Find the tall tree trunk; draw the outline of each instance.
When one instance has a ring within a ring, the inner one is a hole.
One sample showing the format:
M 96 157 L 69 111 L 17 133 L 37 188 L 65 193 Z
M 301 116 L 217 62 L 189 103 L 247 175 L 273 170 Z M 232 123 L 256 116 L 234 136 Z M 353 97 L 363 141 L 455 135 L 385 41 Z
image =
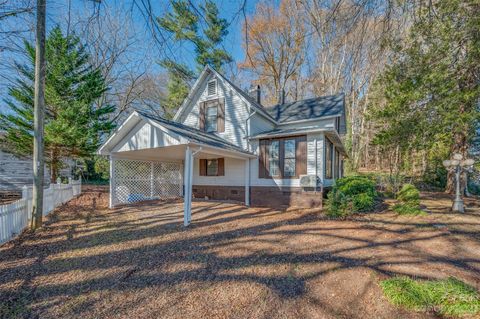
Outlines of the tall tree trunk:
M 37 0 L 36 29 L 36 42 L 35 65 L 34 111 L 34 137 L 33 160 L 33 171 L 34 177 L 31 228 L 34 230 L 41 227 L 43 214 L 43 195 L 44 173 L 44 158 L 43 149 L 44 143 L 43 139 L 44 131 L 43 125 L 44 119 L 45 102 L 44 98 L 45 82 L 45 29 L 46 7 L 46 0 Z

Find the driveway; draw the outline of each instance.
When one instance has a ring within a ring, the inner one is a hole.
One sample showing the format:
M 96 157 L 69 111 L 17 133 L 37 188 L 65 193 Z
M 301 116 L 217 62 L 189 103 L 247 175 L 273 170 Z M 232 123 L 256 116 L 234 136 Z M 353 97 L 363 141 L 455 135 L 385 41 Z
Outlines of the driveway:
M 384 299 L 378 281 L 393 275 L 411 275 L 423 278 L 440 278 L 455 276 L 480 289 L 480 201 L 469 201 L 467 213 L 461 216 L 447 212 L 448 198 L 442 195 L 425 194 L 422 202 L 431 213 L 423 217 L 399 217 L 386 209 L 381 212 L 355 216 L 345 221 L 327 220 L 316 210 L 300 210 L 282 211 L 265 208 L 247 208 L 239 205 L 214 202 L 193 202 L 192 226 L 183 227 L 183 205 L 177 202 L 140 204 L 134 207 L 107 209 L 108 193 L 92 188 L 56 211 L 48 218 L 46 227 L 34 234 L 25 233 L 16 240 L 0 247 L 0 317 L 55 318 L 435 318 L 430 314 L 407 312 L 392 306 Z

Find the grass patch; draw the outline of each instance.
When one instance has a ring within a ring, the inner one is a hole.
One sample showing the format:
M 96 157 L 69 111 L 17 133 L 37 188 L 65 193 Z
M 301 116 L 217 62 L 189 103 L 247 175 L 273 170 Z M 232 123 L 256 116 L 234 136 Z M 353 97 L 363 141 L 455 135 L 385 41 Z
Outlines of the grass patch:
M 397 277 L 391 279 L 385 280 L 380 283 L 385 295 L 390 302 L 395 305 L 418 311 L 433 311 L 442 315 L 457 317 L 462 317 L 466 315 L 475 315 L 480 313 L 480 296 L 476 289 L 455 278 L 451 277 L 447 279 L 439 280 L 422 281 L 416 280 L 406 277 Z
M 414 216 L 418 215 L 423 216 L 427 215 L 426 212 L 418 208 L 418 207 L 407 204 L 397 204 L 393 206 L 393 211 L 400 215 L 414 215 Z

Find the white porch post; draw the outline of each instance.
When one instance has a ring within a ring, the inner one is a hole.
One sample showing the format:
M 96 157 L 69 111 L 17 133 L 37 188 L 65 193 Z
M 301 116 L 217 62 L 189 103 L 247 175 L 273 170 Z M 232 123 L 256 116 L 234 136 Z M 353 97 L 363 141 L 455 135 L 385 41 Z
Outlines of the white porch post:
M 113 202 L 113 198 L 114 194 L 113 194 L 115 187 L 114 164 L 114 159 L 112 155 L 110 155 L 109 158 L 109 173 L 110 177 L 109 194 L 109 208 L 113 208 L 114 204 Z
M 184 226 L 188 226 L 190 224 L 191 216 L 191 208 L 192 186 L 192 177 L 193 173 L 192 166 L 193 159 L 192 158 L 192 152 L 188 145 L 185 152 L 184 169 L 184 188 L 185 186 L 184 195 Z
M 246 159 L 245 164 L 245 204 L 246 206 L 250 206 L 250 159 Z

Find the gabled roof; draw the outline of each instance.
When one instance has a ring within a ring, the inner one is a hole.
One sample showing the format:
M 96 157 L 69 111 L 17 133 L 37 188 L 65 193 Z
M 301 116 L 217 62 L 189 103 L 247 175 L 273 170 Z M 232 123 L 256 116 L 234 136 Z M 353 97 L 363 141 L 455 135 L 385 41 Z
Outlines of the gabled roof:
M 145 112 L 136 111 L 141 117 L 147 118 L 164 126 L 176 133 L 185 137 L 190 141 L 214 147 L 232 151 L 239 152 L 250 155 L 254 155 L 253 154 L 213 134 L 205 132 L 183 124 L 165 119 L 161 117 L 150 114 L 144 113 Z
M 137 110 L 132 113 L 117 129 L 98 150 L 98 154 L 107 155 L 123 137 L 127 133 L 142 120 L 150 121 L 175 133 L 186 139 L 190 143 L 198 144 L 208 146 L 215 148 L 242 154 L 254 157 L 255 155 L 213 134 L 207 133 L 191 127 L 150 114 Z
M 212 66 L 206 65 L 200 74 L 190 91 L 187 97 L 183 102 L 181 106 L 174 116 L 173 120 L 177 121 L 185 110 L 188 104 L 192 99 L 195 93 L 199 88 L 203 80 L 211 73 L 212 73 L 217 77 L 221 79 L 229 85 L 232 89 L 236 91 L 245 102 L 249 104 L 258 112 L 273 123 L 275 123 L 275 121 L 267 111 L 254 99 L 248 94 L 234 84 L 224 76 L 220 73 L 216 71 Z
M 273 106 L 265 109 L 276 122 L 283 124 L 290 122 L 306 120 L 311 120 L 326 117 L 339 116 L 345 113 L 344 100 L 344 93 L 339 94 L 312 98 Z

